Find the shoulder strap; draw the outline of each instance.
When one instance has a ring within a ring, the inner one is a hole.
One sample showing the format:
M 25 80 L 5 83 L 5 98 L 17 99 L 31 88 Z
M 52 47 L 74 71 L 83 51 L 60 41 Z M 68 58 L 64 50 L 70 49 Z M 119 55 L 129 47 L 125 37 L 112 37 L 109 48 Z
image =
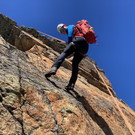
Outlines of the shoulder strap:
M 76 26 L 75 26 L 78 30 L 79 32 L 83 34 L 81 30 Z

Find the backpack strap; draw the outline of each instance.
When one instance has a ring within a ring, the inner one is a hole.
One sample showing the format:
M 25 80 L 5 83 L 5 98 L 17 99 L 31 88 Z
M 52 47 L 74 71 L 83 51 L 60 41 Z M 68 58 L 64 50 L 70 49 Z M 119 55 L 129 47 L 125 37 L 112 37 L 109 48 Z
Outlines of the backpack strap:
M 78 30 L 79 32 L 83 34 L 79 28 L 77 27 L 79 26 L 75 26 Z
M 77 36 L 79 36 L 84 37 L 84 36 L 80 29 L 76 26 L 74 26 L 74 31 L 73 38 Z

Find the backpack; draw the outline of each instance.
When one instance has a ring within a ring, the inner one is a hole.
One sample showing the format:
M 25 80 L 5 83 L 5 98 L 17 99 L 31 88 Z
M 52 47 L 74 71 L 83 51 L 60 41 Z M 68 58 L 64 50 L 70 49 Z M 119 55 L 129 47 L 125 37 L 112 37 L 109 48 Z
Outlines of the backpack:
M 95 32 L 90 28 L 92 28 L 89 24 L 87 20 L 81 20 L 80 22 L 79 20 L 74 28 L 76 29 L 74 29 L 75 33 L 74 32 L 74 37 L 79 36 L 80 36 L 84 37 L 87 41 L 87 42 L 91 44 L 96 43 L 97 39 L 96 40 Z

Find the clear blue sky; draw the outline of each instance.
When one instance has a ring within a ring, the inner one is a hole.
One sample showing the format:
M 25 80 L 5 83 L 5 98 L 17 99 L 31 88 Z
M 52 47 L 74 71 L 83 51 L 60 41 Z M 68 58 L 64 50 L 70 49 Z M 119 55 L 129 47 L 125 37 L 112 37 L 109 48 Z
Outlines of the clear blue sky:
M 71 24 L 75 24 L 79 20 L 84 19 L 88 20 L 93 27 L 95 31 L 98 38 L 99 47 L 95 45 L 90 45 L 88 54 L 91 58 L 95 60 L 98 66 L 104 70 L 106 75 L 109 79 L 112 85 L 114 90 L 119 98 L 126 102 L 134 111 L 135 109 L 135 64 L 135 41 L 135 0 L 75 0 L 11 0 L 0 0 L 0 12 L 5 15 L 16 21 L 19 26 L 24 25 L 27 27 L 32 27 L 38 30 L 67 41 L 67 36 L 62 34 L 58 33 L 56 28 L 59 23 L 64 23 L 67 25 Z

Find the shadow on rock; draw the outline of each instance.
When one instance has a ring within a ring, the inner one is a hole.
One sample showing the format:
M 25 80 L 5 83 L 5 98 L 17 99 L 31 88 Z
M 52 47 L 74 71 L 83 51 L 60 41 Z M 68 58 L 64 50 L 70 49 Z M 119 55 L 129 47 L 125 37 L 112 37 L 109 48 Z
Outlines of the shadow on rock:
M 98 124 L 98 125 L 103 131 L 106 135 L 113 135 L 113 134 L 109 126 L 103 118 L 96 113 L 98 112 L 94 112 L 96 111 L 91 107 L 89 103 L 85 98 L 84 96 L 80 96 L 76 91 L 72 90 L 72 92 L 68 91 L 68 93 L 69 93 L 80 102 L 81 102 L 83 106 L 89 115 L 93 120 L 94 121 Z
M 46 78 L 48 82 L 49 80 L 50 84 L 51 82 L 53 86 L 54 85 L 56 88 L 61 89 L 56 83 L 52 81 L 48 78 Z

